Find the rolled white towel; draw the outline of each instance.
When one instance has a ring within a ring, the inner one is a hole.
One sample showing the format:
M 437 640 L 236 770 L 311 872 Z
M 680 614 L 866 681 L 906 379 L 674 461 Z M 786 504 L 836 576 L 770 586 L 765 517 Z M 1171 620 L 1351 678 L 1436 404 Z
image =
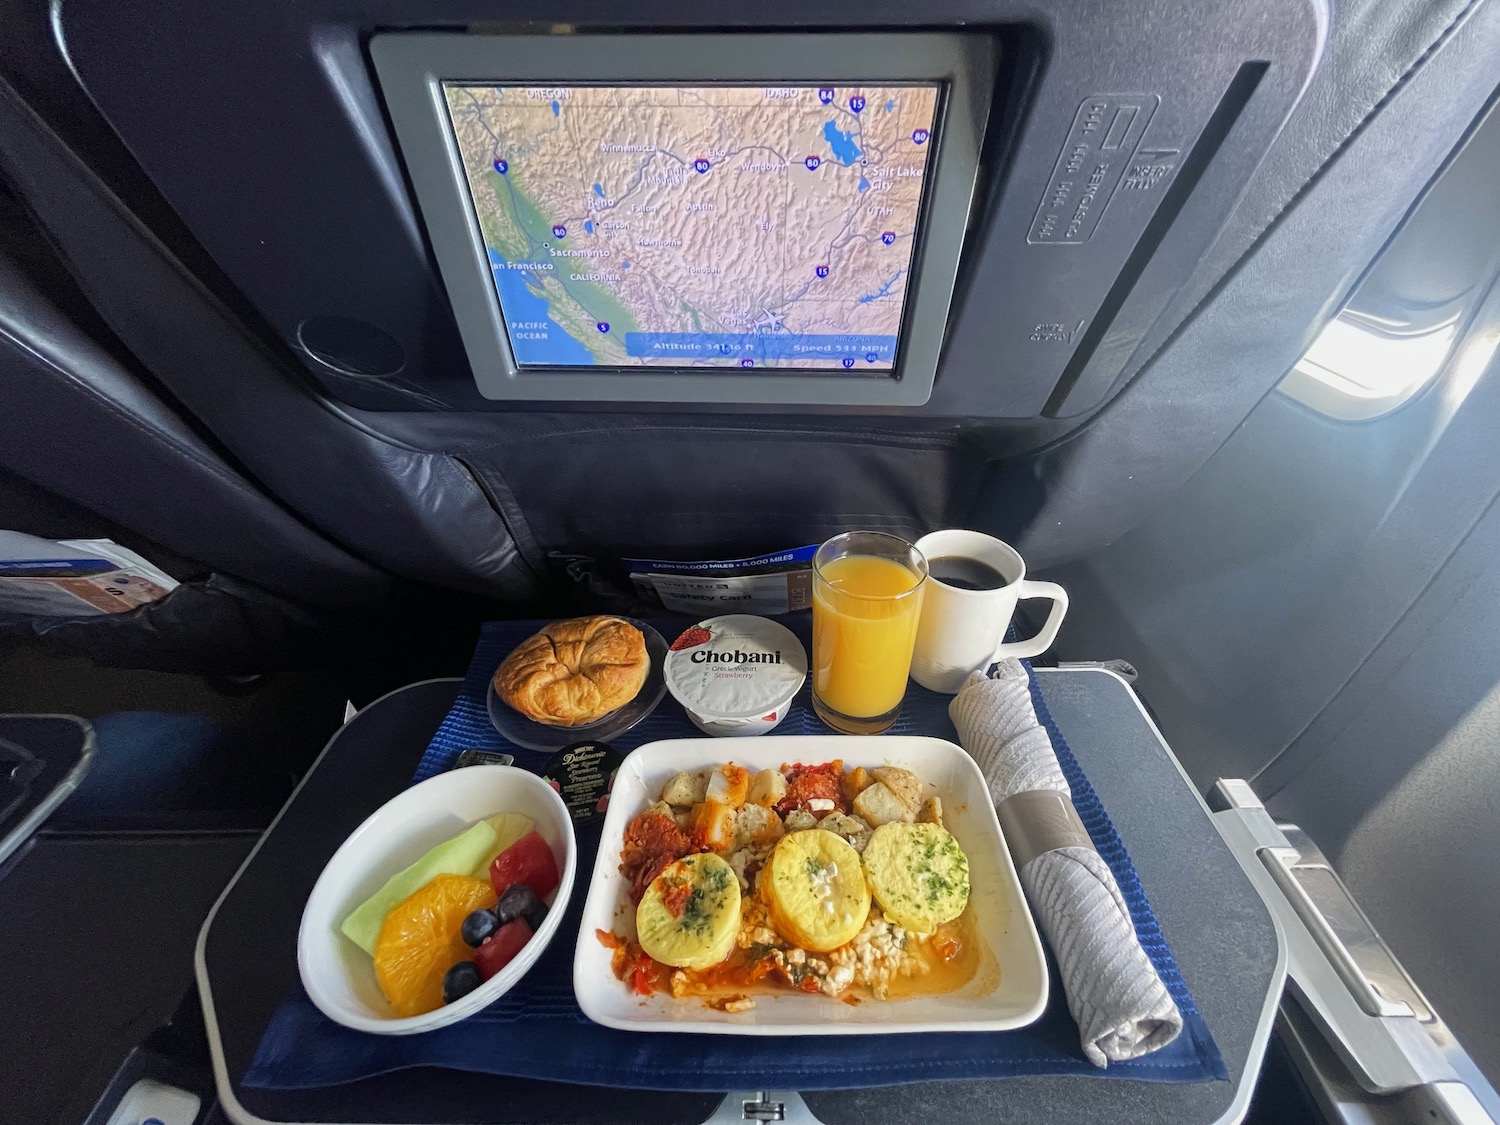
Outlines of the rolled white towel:
M 1128 909 L 1110 869 L 1092 846 L 1065 846 L 1025 859 L 1018 872 L 1034 913 L 1056 956 L 1069 1009 L 1079 1026 L 1083 1052 L 1096 1067 L 1145 1055 L 1173 1041 L 1182 1030 L 1183 1017 L 1139 943 Z M 981 767 L 997 807 L 1016 794 L 1040 791 L 1061 792 L 1071 813 L 1071 794 L 1048 736 L 1039 723 L 1031 701 L 1027 672 L 1017 660 L 1001 661 L 992 680 L 975 671 L 948 708 L 962 745 Z

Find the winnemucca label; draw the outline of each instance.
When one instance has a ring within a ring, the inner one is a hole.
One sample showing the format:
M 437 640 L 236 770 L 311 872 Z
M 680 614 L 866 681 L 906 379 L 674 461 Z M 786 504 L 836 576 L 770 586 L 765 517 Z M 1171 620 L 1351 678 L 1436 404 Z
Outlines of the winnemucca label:
M 783 663 L 780 649 L 774 651 L 749 653 L 739 650 L 728 652 L 717 652 L 710 650 L 694 651 L 689 658 L 694 663 L 728 663 L 737 664 L 746 663 L 769 664 L 779 664 Z

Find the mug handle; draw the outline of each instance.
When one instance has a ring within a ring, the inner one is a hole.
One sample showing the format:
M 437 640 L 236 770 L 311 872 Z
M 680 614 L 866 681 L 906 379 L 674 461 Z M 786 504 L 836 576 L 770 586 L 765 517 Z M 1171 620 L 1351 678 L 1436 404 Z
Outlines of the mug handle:
M 1055 640 L 1069 605 L 1068 593 L 1055 582 L 1024 580 L 1016 584 L 1017 600 L 1048 598 L 1053 602 L 1048 618 L 1036 636 L 1028 639 L 1007 644 L 1003 642 L 996 648 L 993 663 L 1008 658 L 1032 657 L 1042 654 Z

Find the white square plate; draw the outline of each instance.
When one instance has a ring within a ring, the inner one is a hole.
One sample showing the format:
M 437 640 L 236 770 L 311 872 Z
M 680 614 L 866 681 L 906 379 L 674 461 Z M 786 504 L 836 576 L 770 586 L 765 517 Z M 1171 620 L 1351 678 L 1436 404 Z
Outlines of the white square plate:
M 583 916 L 574 965 L 574 989 L 582 1011 L 598 1024 L 631 1031 L 769 1035 L 873 1034 L 933 1031 L 989 1031 L 1013 1029 L 1033 1022 L 1047 1005 L 1048 979 L 1041 945 L 984 781 L 975 763 L 960 747 L 938 738 L 897 736 L 865 737 L 796 736 L 730 740 L 706 738 L 654 742 L 638 748 L 623 761 L 615 782 Z M 611 953 L 594 935 L 601 928 L 634 937 L 634 913 L 618 866 L 626 824 L 656 799 L 665 783 L 682 770 L 701 770 L 732 760 L 753 772 L 797 762 L 817 763 L 837 758 L 852 766 L 897 765 L 914 771 L 942 800 L 944 821 L 970 859 L 971 905 L 982 938 L 999 963 L 999 977 L 982 973 L 961 989 L 945 994 L 851 1005 L 823 996 L 768 989 L 754 991 L 755 1009 L 729 1014 L 709 1008 L 699 997 L 675 1000 L 666 994 L 637 997 L 611 973 Z

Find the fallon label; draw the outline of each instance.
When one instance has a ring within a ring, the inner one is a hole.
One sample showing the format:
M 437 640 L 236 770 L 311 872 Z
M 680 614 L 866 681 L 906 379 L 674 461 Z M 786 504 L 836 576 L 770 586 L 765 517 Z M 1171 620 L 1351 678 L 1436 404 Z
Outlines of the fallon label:
M 736 614 L 707 619 L 684 631 L 672 644 L 665 661 L 665 678 L 670 691 L 686 709 L 706 718 L 741 718 L 760 717 L 778 710 L 794 696 L 806 678 L 807 655 L 799 639 L 784 626 L 759 616 Z

